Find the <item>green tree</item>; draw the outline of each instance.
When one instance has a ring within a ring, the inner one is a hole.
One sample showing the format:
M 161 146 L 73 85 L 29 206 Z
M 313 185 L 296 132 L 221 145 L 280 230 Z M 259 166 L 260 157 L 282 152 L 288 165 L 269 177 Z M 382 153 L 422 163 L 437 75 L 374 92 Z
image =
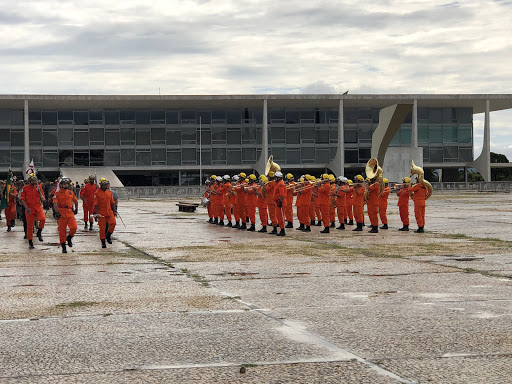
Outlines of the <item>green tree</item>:
M 512 181 L 512 168 L 491 168 L 491 180 L 496 181 Z M 508 159 L 505 155 L 492 152 L 490 152 L 490 163 L 509 163 Z

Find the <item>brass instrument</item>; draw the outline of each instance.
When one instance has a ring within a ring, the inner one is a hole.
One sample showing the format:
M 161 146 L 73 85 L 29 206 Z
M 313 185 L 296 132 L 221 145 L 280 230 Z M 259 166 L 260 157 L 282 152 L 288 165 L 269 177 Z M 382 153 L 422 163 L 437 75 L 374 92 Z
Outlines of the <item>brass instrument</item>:
M 411 178 L 415 173 L 417 176 L 418 182 L 423 185 L 427 187 L 427 194 L 425 198 L 426 201 L 433 193 L 433 188 L 431 184 L 426 180 L 424 178 L 424 172 L 422 168 L 418 166 L 415 165 L 413 160 L 412 159 L 411 170 Z
M 308 184 L 306 184 L 300 187 L 295 189 L 295 192 L 301 192 L 309 188 L 313 188 L 324 183 L 325 182 L 329 180 L 317 180 L 313 182 L 309 181 Z
M 265 175 L 269 175 L 267 174 L 271 171 L 275 173 L 276 172 L 281 171 L 281 169 L 279 165 L 273 161 L 273 155 L 270 155 L 269 160 L 268 158 L 267 164 L 265 168 Z
M 379 166 L 378 161 L 376 158 L 371 158 L 367 163 L 365 170 L 365 173 L 368 178 L 371 179 L 377 178 L 379 185 L 379 196 L 381 195 L 384 190 L 385 186 L 383 179 L 383 172 L 381 167 Z

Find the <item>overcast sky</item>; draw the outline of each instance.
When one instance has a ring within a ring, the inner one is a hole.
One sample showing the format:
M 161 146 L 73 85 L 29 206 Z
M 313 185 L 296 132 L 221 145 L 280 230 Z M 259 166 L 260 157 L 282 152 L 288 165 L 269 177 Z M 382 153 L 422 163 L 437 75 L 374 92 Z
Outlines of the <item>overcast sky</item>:
M 253 94 L 276 93 L 378 93 L 512 93 L 512 0 L 466 0 L 462 1 L 384 0 L 335 1 L 315 0 L 225 0 L 217 1 L 109 0 L 48 0 L 26 1 L 0 0 L 0 92 L 6 94 L 159 94 Z M 491 113 L 492 151 L 506 154 L 512 162 L 512 111 Z M 483 115 L 475 115 L 475 157 L 480 154 L 483 128 Z

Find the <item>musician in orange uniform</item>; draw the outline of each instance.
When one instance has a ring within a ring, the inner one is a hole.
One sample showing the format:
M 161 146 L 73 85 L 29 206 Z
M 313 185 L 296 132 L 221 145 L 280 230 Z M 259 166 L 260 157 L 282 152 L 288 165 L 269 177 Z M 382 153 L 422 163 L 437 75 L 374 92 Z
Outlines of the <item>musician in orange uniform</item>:
M 404 226 L 398 230 L 403 231 L 409 231 L 409 192 L 410 178 L 405 176 L 402 180 L 402 185 L 397 185 L 396 193 L 398 197 L 398 203 L 400 218 Z
M 312 185 L 311 188 L 311 197 L 308 210 L 310 219 L 310 225 L 314 226 L 315 224 L 316 226 L 316 219 L 317 219 L 315 206 L 316 202 L 316 191 L 314 196 L 313 194 L 314 192 L 314 188 Z M 306 175 L 306 180 L 311 181 L 309 182 L 313 183 L 317 180 L 314 176 Z
M 16 218 L 17 191 L 16 187 L 13 185 L 11 185 L 8 194 L 9 194 L 8 198 L 8 202 L 5 211 L 6 222 L 7 228 L 7 232 L 10 232 Z M 7 186 L 4 187 L 7 188 Z
M 337 178 L 336 201 L 336 206 L 337 210 L 338 218 L 340 225 L 336 229 L 340 230 L 344 230 L 346 226 L 344 226 L 346 218 L 345 214 L 346 212 L 346 201 L 349 190 L 347 183 L 348 179 L 345 177 L 341 176 Z
M 269 234 L 278 234 L 277 230 L 278 222 L 276 214 L 276 204 L 274 200 L 274 194 L 276 186 L 276 182 L 273 177 L 275 176 L 273 171 L 269 171 L 267 178 L 268 178 L 269 182 L 265 185 L 266 193 L 266 199 L 267 203 L 268 213 L 273 229 Z
M 305 232 L 312 232 L 310 227 L 311 223 L 310 211 L 312 195 L 313 187 L 309 181 L 302 178 L 298 181 L 305 183 L 302 187 L 297 193 L 297 198 L 296 202 L 297 208 L 297 215 L 299 218 L 300 225 L 296 230 L 301 230 Z
M 78 213 L 78 200 L 73 191 L 69 189 L 71 181 L 68 177 L 63 177 L 60 181 L 60 189 L 56 191 L 53 200 L 53 206 L 56 213 L 55 215 L 58 221 L 59 238 L 62 249 L 62 253 L 67 253 L 66 244 L 66 240 L 68 246 L 72 248 L 72 239 L 77 230 L 77 224 L 74 215 Z M 69 235 L 66 234 L 68 226 L 69 228 Z
M 263 233 L 267 233 L 268 217 L 265 184 L 269 181 L 265 175 L 260 175 L 260 186 L 256 188 L 257 200 L 257 204 L 259 216 L 262 227 L 258 232 Z
M 320 231 L 320 233 L 330 233 L 330 220 L 329 211 L 331 203 L 331 187 L 328 174 L 322 174 L 322 183 L 318 186 L 317 191 L 318 196 L 317 199 L 317 203 L 321 213 L 324 230 Z
M 428 191 L 426 186 L 418 182 L 417 182 L 410 187 L 409 191 L 412 195 L 412 197 L 414 204 L 415 217 L 418 227 L 415 233 L 424 233 L 425 217 L 426 198 Z
M 239 181 L 240 177 L 238 175 L 234 175 L 232 179 L 234 181 L 231 185 L 230 192 L 230 196 L 231 194 L 230 200 L 232 204 L 235 223 L 232 227 L 233 228 L 239 228 L 240 226 L 240 218 L 239 197 L 236 191 L 239 191 Z
M 232 227 L 231 201 L 231 192 L 230 194 L 231 189 L 230 176 L 226 174 L 226 175 L 223 176 L 223 182 L 221 190 L 221 196 L 222 194 L 224 212 L 227 222 L 227 227 Z
M 240 181 L 236 194 L 237 193 L 239 208 L 239 213 L 241 220 L 241 225 L 237 228 L 242 230 L 247 229 L 247 219 L 248 215 L 247 210 L 246 194 L 243 189 L 247 186 L 246 175 L 244 172 L 239 173 Z
M 255 231 L 256 210 L 257 200 L 257 195 L 256 191 L 257 187 L 256 182 L 257 178 L 254 174 L 250 174 L 248 178 L 249 182 L 248 186 L 244 188 L 244 192 L 246 193 L 245 200 L 246 198 L 247 215 L 249 218 L 251 225 L 247 230 L 250 231 Z
M 363 184 L 365 179 L 360 175 L 356 175 L 355 179 L 357 184 L 354 186 L 354 190 L 353 207 L 354 215 L 356 222 L 356 228 L 352 231 L 362 231 L 364 220 L 364 204 L 365 192 L 366 188 Z
M 112 192 L 108 190 L 109 181 L 103 178 L 100 184 L 100 189 L 97 190 L 94 200 L 94 216 L 98 218 L 99 232 L 100 239 L 102 244 L 102 248 L 106 248 L 105 240 L 110 244 L 112 244 L 111 236 L 114 231 L 116 224 L 115 216 L 117 216 L 117 211 L 115 207 L 115 203 L 113 197 Z M 106 233 L 106 225 L 108 222 L 108 230 Z
M 370 184 L 368 188 L 367 203 L 368 217 L 369 215 L 370 221 L 371 229 L 368 233 L 378 233 L 378 210 L 380 187 L 379 183 L 375 177 L 374 179 L 370 180 Z
M 349 192 L 347 193 L 346 200 L 346 211 L 345 216 L 347 225 L 353 225 L 353 221 L 354 217 L 353 212 L 353 199 L 355 194 L 355 190 L 353 186 L 353 181 L 349 179 L 347 180 Z
M 27 225 L 27 237 L 30 249 L 34 249 L 33 242 L 33 230 L 36 219 L 39 223 L 38 227 L 37 236 L 40 242 L 43 242 L 42 233 L 46 219 L 41 202 L 47 201 L 46 200 L 42 191 L 42 185 L 38 183 L 37 177 L 33 172 L 28 176 L 29 184 L 23 187 L 20 200 L 25 209 Z
M 211 191 L 211 196 L 210 198 L 212 206 L 214 220 L 212 224 L 224 225 L 223 220 L 221 224 L 221 212 L 222 210 L 222 219 L 223 217 L 223 206 L 221 210 L 221 208 L 223 202 L 220 190 L 221 190 L 222 186 L 222 177 L 220 176 L 212 175 L 211 178 L 213 179 Z
M 274 192 L 275 211 L 276 213 L 278 223 L 280 228 L 280 232 L 275 235 L 279 236 L 285 236 L 284 213 L 287 205 L 286 194 L 286 187 L 283 180 L 283 174 L 280 172 L 276 172 L 274 175 L 276 182 Z
M 213 212 L 211 200 L 211 191 L 212 183 L 211 181 L 208 177 L 205 182 L 206 187 L 205 191 L 203 195 L 203 201 L 207 201 L 206 205 L 209 218 L 208 222 L 212 224 L 214 220 L 213 216 Z
M 294 176 L 290 173 L 289 172 L 286 176 L 287 182 L 286 186 L 287 188 L 287 197 L 286 195 L 287 203 L 285 212 L 286 222 L 287 220 L 286 228 L 293 228 L 293 210 L 294 188 L 295 183 L 294 179 Z
M 95 184 L 96 178 L 93 174 L 88 179 L 88 183 L 81 190 L 80 196 L 83 201 L 84 219 L 85 224 L 84 229 L 87 229 L 87 224 L 89 221 L 89 230 L 93 230 L 93 219 L 92 215 L 94 214 L 94 198 L 95 194 L 98 189 L 97 185 Z
M 379 213 L 380 219 L 383 225 L 379 228 L 382 229 L 388 229 L 387 210 L 388 202 L 388 198 L 390 194 L 389 182 L 388 179 L 384 178 L 383 181 L 385 186 L 383 191 L 381 195 L 379 196 L 378 203 Z
M 312 196 L 312 200 L 313 202 L 315 215 L 316 219 L 315 226 L 321 226 L 324 218 L 322 214 L 322 211 L 320 205 L 318 201 L 318 185 L 317 183 L 313 189 Z M 320 178 L 318 181 L 321 182 Z

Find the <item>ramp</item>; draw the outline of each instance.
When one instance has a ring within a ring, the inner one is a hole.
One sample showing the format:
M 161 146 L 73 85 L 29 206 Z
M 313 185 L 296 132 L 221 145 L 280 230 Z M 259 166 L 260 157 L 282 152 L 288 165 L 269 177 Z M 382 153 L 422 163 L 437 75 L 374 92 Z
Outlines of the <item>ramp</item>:
M 92 174 L 92 175 L 96 174 L 98 182 L 100 178 L 104 177 L 109 180 L 110 184 L 112 188 L 116 188 L 125 187 L 119 179 L 111 169 L 106 167 L 86 167 L 82 168 L 74 167 L 61 167 L 60 171 L 62 175 L 71 179 L 73 183 L 77 182 L 81 183 Z

